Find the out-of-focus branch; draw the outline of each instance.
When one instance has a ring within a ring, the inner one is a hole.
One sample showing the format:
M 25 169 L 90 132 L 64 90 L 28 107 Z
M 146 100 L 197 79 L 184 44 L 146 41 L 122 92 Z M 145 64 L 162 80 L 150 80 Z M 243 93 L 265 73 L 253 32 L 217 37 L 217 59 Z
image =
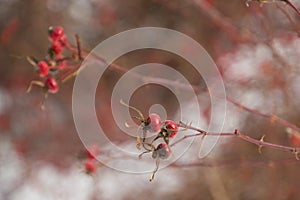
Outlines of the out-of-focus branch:
M 252 44 L 256 40 L 248 35 L 248 37 L 244 37 L 240 32 L 240 30 L 236 27 L 238 26 L 233 25 L 230 19 L 222 14 L 217 9 L 212 6 L 210 6 L 202 0 L 194 0 L 195 5 L 208 17 L 213 21 L 215 25 L 219 27 L 221 30 L 225 31 L 230 38 L 234 41 L 239 42 L 251 42 Z
M 272 115 L 266 114 L 260 111 L 255 109 L 249 108 L 243 105 L 228 97 L 227 96 L 227 101 L 240 108 L 246 111 L 257 115 L 268 119 L 270 120 L 270 122 L 278 124 L 284 127 L 291 128 L 291 129 L 296 131 L 296 132 L 300 133 L 300 128 L 293 124 L 281 118 L 276 115 Z

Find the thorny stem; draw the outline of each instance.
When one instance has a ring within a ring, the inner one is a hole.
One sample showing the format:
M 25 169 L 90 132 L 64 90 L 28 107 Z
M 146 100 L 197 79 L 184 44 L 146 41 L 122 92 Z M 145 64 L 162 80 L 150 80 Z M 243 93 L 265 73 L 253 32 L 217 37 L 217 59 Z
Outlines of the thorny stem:
M 236 106 L 246 111 L 260 116 L 271 120 L 271 122 L 278 124 L 282 126 L 290 128 L 294 130 L 299 133 L 300 133 L 300 128 L 299 128 L 295 125 L 281 118 L 276 115 L 272 115 L 266 114 L 254 109 L 250 108 L 247 107 L 239 103 L 228 97 L 226 97 L 226 100 Z M 185 89 L 190 89 L 190 85 L 188 85 L 172 80 L 162 79 L 164 78 L 146 77 L 141 75 L 137 73 L 131 73 L 131 76 L 132 75 L 145 81 L 145 82 L 150 81 L 154 81 L 154 80 L 158 83 L 175 86 L 178 88 Z M 129 70 L 118 65 L 113 63 L 109 64 L 105 59 L 99 56 L 92 53 L 92 54 L 96 59 L 104 64 L 108 65 L 117 71 L 122 72 L 126 72 Z M 81 66 L 80 68 L 70 75 L 65 79 L 62 81 L 64 82 L 72 77 L 77 75 L 79 72 L 84 66 Z M 191 85 L 194 90 L 199 92 L 199 87 L 196 85 Z M 68 49 L 72 51 L 76 49 L 71 45 L 67 45 Z M 88 52 L 88 51 L 82 49 L 82 53 L 83 51 L 87 56 Z
M 299 163 L 300 161 L 293 158 L 287 158 L 283 159 L 272 160 L 268 161 L 264 160 L 259 160 L 249 159 L 251 160 L 239 159 L 228 160 L 216 161 L 199 160 L 192 162 L 186 162 L 182 163 L 176 162 L 171 164 L 172 167 L 177 167 L 181 168 L 186 167 L 186 168 L 195 167 L 225 167 L 238 165 L 239 166 L 245 166 L 264 167 L 273 167 L 280 166 L 288 164 L 292 164 Z
M 296 159 L 299 160 L 298 154 L 300 153 L 300 148 L 281 145 L 268 142 L 265 142 L 264 139 L 265 136 L 262 136 L 260 140 L 256 139 L 250 137 L 250 136 L 240 133 L 237 129 L 233 132 L 229 133 L 210 133 L 195 127 L 186 124 L 182 122 L 181 121 L 178 125 L 181 127 L 198 132 L 198 134 L 196 134 L 185 136 L 175 142 L 171 145 L 169 146 L 174 146 L 178 143 L 186 139 L 191 137 L 206 136 L 228 136 L 237 137 L 243 140 L 256 145 L 258 146 L 259 150 L 259 152 L 262 147 L 266 147 L 279 150 L 282 151 L 290 152 L 294 154 Z

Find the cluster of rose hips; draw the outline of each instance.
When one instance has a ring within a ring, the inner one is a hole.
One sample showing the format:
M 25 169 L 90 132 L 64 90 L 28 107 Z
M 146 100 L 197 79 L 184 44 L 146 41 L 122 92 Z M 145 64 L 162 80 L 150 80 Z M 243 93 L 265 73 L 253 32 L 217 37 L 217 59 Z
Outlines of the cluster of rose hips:
M 52 93 L 57 93 L 59 89 L 59 81 L 62 81 L 63 78 L 67 76 L 68 72 L 72 71 L 73 67 L 68 64 L 67 61 L 74 61 L 78 60 L 78 55 L 77 57 L 73 51 L 71 56 L 67 56 L 63 55 L 63 51 L 69 47 L 68 41 L 63 28 L 64 27 L 58 26 L 54 27 L 50 27 L 48 30 L 48 37 L 50 42 L 50 46 L 48 50 L 47 55 L 41 60 L 36 59 L 33 57 L 27 57 L 28 61 L 32 64 L 36 72 L 42 80 L 37 80 L 31 81 L 30 85 L 27 91 L 29 92 L 33 85 L 39 86 L 44 89 L 45 94 Z
M 140 159 L 144 153 L 152 153 L 152 158 L 156 160 L 156 167 L 152 174 L 151 173 L 150 181 L 154 180 L 154 176 L 158 169 L 160 159 L 164 160 L 165 159 L 169 158 L 171 154 L 171 150 L 169 144 L 170 139 L 176 135 L 178 131 L 178 125 L 174 121 L 170 120 L 166 120 L 162 121 L 159 115 L 155 113 L 150 113 L 148 117 L 144 119 L 144 115 L 138 109 L 127 104 L 121 100 L 120 103 L 128 108 L 132 109 L 138 113 L 139 117 L 134 117 L 139 120 L 142 131 L 142 136 L 137 136 L 137 150 L 143 148 L 144 152 L 142 152 L 139 156 Z M 156 137 L 149 142 L 145 141 L 148 139 L 146 137 L 147 133 L 156 134 Z M 164 140 L 155 147 L 153 142 L 160 139 Z
M 98 162 L 96 158 L 100 153 L 100 149 L 98 145 L 90 145 L 86 150 L 83 156 L 85 160 L 84 165 L 85 172 L 88 174 L 92 174 L 92 173 L 96 172 L 97 168 L 97 166 Z

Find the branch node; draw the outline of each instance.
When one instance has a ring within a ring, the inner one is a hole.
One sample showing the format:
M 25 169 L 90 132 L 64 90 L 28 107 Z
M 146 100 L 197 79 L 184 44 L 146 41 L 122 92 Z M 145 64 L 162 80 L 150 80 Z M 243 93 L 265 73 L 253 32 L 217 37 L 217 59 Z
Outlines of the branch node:
M 260 144 L 258 146 L 258 150 L 259 154 L 262 154 L 262 149 L 263 145 L 262 144 L 264 143 L 264 139 L 266 136 L 267 135 L 263 135 L 260 139 L 259 142 L 260 140 Z
M 202 131 L 204 132 L 201 134 L 203 134 L 201 138 L 201 140 L 203 140 L 207 134 L 207 132 L 206 131 Z
M 270 116 L 270 122 L 273 123 L 277 120 L 277 116 L 273 114 Z

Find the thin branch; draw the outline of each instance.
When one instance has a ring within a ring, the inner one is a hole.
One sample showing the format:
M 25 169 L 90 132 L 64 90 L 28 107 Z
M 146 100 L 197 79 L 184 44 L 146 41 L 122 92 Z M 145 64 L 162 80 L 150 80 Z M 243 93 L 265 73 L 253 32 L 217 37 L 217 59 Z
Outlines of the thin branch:
M 271 120 L 271 122 L 276 123 L 282 126 L 293 129 L 294 130 L 299 133 L 300 133 L 300 128 L 299 128 L 295 125 L 281 118 L 276 115 L 272 115 L 266 114 L 254 109 L 250 108 L 247 107 L 235 101 L 229 97 L 227 97 L 226 100 L 236 106 L 246 111 L 256 114 L 260 116 Z M 177 87 L 178 88 L 184 89 L 188 90 L 192 88 L 194 91 L 198 92 L 200 91 L 199 86 L 195 85 L 189 85 L 172 80 L 160 78 L 152 77 L 146 77 L 142 75 L 137 73 L 131 72 L 131 75 L 144 81 L 145 82 L 154 82 Z M 109 64 L 105 59 L 100 56 L 93 53 L 91 53 L 87 50 L 81 49 L 82 53 L 84 53 L 83 56 L 92 55 L 93 57 L 104 65 L 108 65 Z M 126 73 L 129 70 L 114 63 L 111 63 L 109 66 L 117 71 Z M 68 43 L 67 48 L 72 51 L 76 51 L 76 47 L 75 47 Z M 79 69 L 75 71 L 73 75 L 70 76 L 73 77 L 77 75 L 82 68 L 80 66 Z
M 296 33 L 297 33 L 298 37 L 300 36 L 300 33 L 297 26 L 287 11 L 280 6 L 276 4 L 277 8 L 286 16 L 290 23 Z
M 248 112 L 253 113 L 264 118 L 270 119 L 269 120 L 273 123 L 275 123 L 280 125 L 284 127 L 290 128 L 294 130 L 299 133 L 300 133 L 300 128 L 293 124 L 281 118 L 276 115 L 272 115 L 266 114 L 260 111 L 255 109 L 249 108 L 243 105 L 228 97 L 226 97 L 227 101 L 240 108 Z
M 250 143 L 254 144 L 258 146 L 260 152 L 261 147 L 265 147 L 282 151 L 290 152 L 294 154 L 296 159 L 299 160 L 299 159 L 298 155 L 300 151 L 300 147 L 293 147 L 276 144 L 268 142 L 265 142 L 264 139 L 265 136 L 262 136 L 259 140 L 257 139 L 252 138 L 249 136 L 241 133 L 236 129 L 234 132 L 230 133 L 210 133 L 195 127 L 186 124 L 182 122 L 181 122 L 177 125 L 180 127 L 198 132 L 198 134 L 194 134 L 189 136 L 186 136 L 178 140 L 169 146 L 174 146 L 180 142 L 186 139 L 191 137 L 206 136 L 230 136 L 239 138 Z
M 171 164 L 172 167 L 184 168 L 199 167 L 208 167 L 206 168 L 213 167 L 224 167 L 239 166 L 243 166 L 250 167 L 248 166 L 261 167 L 278 167 L 286 165 L 297 164 L 299 164 L 300 161 L 293 158 L 288 158 L 288 159 L 268 160 L 254 160 L 236 159 L 232 160 L 214 161 L 200 160 L 193 162 L 183 162 L 185 163 L 176 162 Z
M 75 34 L 77 49 L 77 53 L 79 60 L 83 60 L 81 46 L 80 38 L 78 34 Z

